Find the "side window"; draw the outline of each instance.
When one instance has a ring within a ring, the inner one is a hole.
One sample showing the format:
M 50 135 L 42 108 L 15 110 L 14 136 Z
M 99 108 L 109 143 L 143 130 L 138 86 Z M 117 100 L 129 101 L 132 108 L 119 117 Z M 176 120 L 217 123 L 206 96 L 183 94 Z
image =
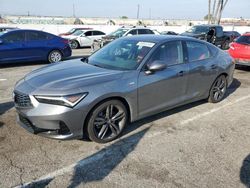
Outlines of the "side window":
M 197 42 L 188 41 L 186 42 L 187 46 L 187 49 L 189 58 L 189 62 L 197 61 L 206 59 L 210 58 L 210 53 L 208 48 L 207 45 Z
M 146 29 L 146 34 L 155 34 L 152 30 L 148 29 Z
M 149 63 L 151 63 L 156 60 L 163 61 L 169 66 L 170 65 L 180 64 L 184 62 L 183 59 L 183 50 L 181 41 L 171 41 L 173 42 L 168 42 L 164 44 L 157 48 L 155 52 L 151 58 L 150 59 Z
M 27 31 L 26 34 L 28 42 L 29 41 L 40 40 L 44 40 L 49 39 L 49 35 L 48 37 L 46 33 L 31 31 Z
M 98 31 L 93 31 L 93 35 L 105 35 L 105 33 Z
M 84 33 L 86 37 L 87 36 L 92 36 L 92 34 L 93 36 L 92 31 L 88 31 Z
M 216 27 L 216 36 L 218 37 L 222 37 L 223 35 L 223 31 L 222 27 Z
M 148 34 L 146 29 L 139 29 L 138 32 L 139 36 L 141 34 Z
M 21 42 L 25 40 L 25 36 L 24 32 L 12 32 L 10 33 L 3 38 L 4 42 L 10 43 Z
M 133 35 L 137 35 L 137 31 L 138 30 L 134 29 L 130 31 L 127 35 L 129 34 Z

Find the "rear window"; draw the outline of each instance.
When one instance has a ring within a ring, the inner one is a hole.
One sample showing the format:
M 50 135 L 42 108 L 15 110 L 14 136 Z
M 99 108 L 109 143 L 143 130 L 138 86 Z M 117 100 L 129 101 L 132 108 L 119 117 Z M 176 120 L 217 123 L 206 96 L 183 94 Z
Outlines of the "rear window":
M 26 33 L 27 39 L 28 41 L 41 40 L 46 40 L 50 38 L 49 35 L 45 34 L 47 33 L 32 31 L 27 31 Z
M 189 41 L 186 42 L 187 46 L 188 54 L 189 58 L 189 62 L 198 61 L 210 58 L 210 53 L 208 48 L 207 45 L 197 42 Z
M 237 43 L 250 45 L 250 36 L 240 36 L 236 41 Z

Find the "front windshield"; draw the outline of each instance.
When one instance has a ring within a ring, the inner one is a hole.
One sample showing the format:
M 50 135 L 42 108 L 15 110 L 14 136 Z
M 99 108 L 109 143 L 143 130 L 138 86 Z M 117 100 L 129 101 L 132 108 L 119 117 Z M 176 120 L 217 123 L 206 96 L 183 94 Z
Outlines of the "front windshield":
M 241 36 L 235 41 L 238 43 L 243 44 L 250 45 L 250 36 Z
M 123 36 L 128 30 L 129 29 L 119 29 L 109 34 L 111 36 L 117 37 L 118 38 Z
M 76 36 L 80 36 L 80 35 L 84 33 L 82 32 L 84 31 L 78 30 L 76 31 L 71 35 Z
M 73 33 L 77 30 L 73 28 L 74 29 L 72 29 L 67 33 Z
M 186 32 L 198 34 L 204 34 L 209 32 L 209 27 L 201 26 L 195 26 L 191 28 Z
M 137 68 L 144 58 L 152 48 L 155 44 L 156 43 L 127 39 L 123 39 L 121 40 L 116 40 L 108 45 L 102 48 L 91 56 L 89 57 L 88 62 L 88 63 L 99 67 L 116 70 L 133 70 Z

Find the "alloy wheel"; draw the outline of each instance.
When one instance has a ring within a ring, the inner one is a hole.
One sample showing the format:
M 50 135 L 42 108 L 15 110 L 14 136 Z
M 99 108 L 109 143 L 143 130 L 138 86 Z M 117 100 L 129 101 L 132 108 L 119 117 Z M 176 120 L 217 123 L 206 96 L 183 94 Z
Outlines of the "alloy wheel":
M 60 52 L 58 51 L 52 51 L 50 54 L 49 60 L 51 63 L 55 63 L 58 62 L 62 60 L 62 56 Z
M 211 96 L 212 98 L 212 102 L 218 102 L 222 100 L 225 94 L 227 86 L 226 80 L 225 76 L 221 76 L 219 77 L 218 77 L 214 83 L 213 88 L 212 86 L 211 94 L 209 94 L 213 96 Z

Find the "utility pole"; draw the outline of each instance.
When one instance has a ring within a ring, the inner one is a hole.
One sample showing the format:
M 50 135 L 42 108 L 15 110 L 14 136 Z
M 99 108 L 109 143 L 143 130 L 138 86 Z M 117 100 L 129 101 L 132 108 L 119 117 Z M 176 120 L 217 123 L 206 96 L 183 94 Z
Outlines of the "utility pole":
M 215 17 L 215 7 L 217 0 L 214 0 L 212 14 L 211 23 L 214 23 L 215 19 L 214 21 Z
M 208 24 L 212 23 L 211 22 L 211 0 L 208 0 Z
M 76 17 L 75 14 L 75 4 L 73 4 L 73 17 L 75 18 Z
M 149 10 L 149 19 L 151 19 L 151 7 Z
M 137 19 L 139 19 L 140 9 L 140 5 L 138 3 L 137 8 Z

